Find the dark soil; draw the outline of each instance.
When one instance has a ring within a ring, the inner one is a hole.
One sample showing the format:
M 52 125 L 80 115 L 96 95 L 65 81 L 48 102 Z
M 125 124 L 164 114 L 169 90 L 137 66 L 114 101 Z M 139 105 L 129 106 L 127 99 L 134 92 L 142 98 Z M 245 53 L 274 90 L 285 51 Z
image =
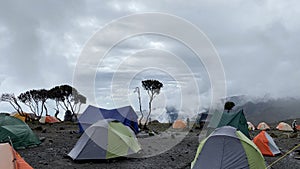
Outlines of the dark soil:
M 192 129 L 190 133 L 185 130 L 179 130 L 169 129 L 169 124 L 152 124 L 148 127 L 157 132 L 151 138 L 145 133 L 139 134 L 138 138 L 142 148 L 141 152 L 131 158 L 123 158 L 107 160 L 85 161 L 76 162 L 69 158 L 67 155 L 76 143 L 80 136 L 78 132 L 78 125 L 71 123 L 61 122 L 63 123 L 49 124 L 42 125 L 40 124 L 29 124 L 38 137 L 44 138 L 42 144 L 36 147 L 29 148 L 22 150 L 18 150 L 22 157 L 33 167 L 37 169 L 89 169 L 120 168 L 124 169 L 139 168 L 158 168 L 171 169 L 181 168 L 185 169 L 190 168 L 190 163 L 194 158 L 198 145 L 199 135 L 202 130 L 196 129 Z M 300 142 L 300 138 L 299 134 L 294 138 L 287 138 L 293 135 L 275 130 L 267 131 L 271 136 L 275 137 L 274 140 L 283 153 L 287 152 Z M 296 169 L 300 168 L 300 160 L 296 160 L 295 157 L 299 156 L 296 151 L 294 151 L 272 166 L 273 169 Z M 271 164 L 283 155 L 275 157 L 265 157 L 267 164 Z M 254 136 L 260 131 L 253 131 L 250 135 Z

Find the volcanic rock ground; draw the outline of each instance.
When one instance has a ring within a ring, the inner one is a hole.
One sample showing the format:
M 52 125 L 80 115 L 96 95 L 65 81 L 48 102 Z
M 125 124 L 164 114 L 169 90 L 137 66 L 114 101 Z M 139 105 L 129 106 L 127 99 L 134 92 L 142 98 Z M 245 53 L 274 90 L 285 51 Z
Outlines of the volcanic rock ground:
M 136 168 L 140 169 L 145 168 L 184 169 L 190 168 L 190 164 L 194 157 L 199 143 L 198 141 L 201 130 L 193 128 L 189 133 L 188 130 L 179 130 L 171 129 L 168 124 L 153 124 L 148 127 L 157 132 L 155 135 L 150 137 L 146 134 L 139 134 L 138 139 L 142 149 L 139 153 L 131 158 L 123 158 L 107 160 L 85 161 L 81 161 L 77 162 L 70 159 L 67 155 L 74 146 L 80 137 L 78 130 L 78 125 L 71 123 L 62 122 L 60 123 L 43 125 L 36 123 L 30 123 L 29 125 L 37 135 L 39 137 L 44 139 L 41 145 L 21 150 L 17 150 L 21 155 L 30 165 L 36 169 L 105 169 L 118 168 L 127 169 Z M 286 153 L 296 145 L 300 143 L 300 134 L 295 135 L 288 132 L 283 132 L 275 130 L 275 124 L 270 126 L 274 128 L 267 132 L 274 138 L 274 140 L 283 153 Z M 297 151 L 294 151 L 272 166 L 273 169 L 300 169 L 300 161 L 294 158 L 300 156 Z M 275 157 L 264 157 L 268 165 L 280 158 L 281 156 Z M 255 136 L 260 131 L 252 131 L 250 136 Z

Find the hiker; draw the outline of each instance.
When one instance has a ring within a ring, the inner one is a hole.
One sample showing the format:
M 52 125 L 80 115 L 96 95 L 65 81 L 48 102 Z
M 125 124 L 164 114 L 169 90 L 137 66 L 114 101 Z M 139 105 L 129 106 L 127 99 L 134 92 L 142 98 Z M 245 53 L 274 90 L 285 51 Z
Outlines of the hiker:
M 187 118 L 187 126 L 189 130 L 190 126 L 189 128 L 190 125 L 190 120 L 191 119 Z
M 229 110 L 233 110 L 232 109 L 235 105 L 235 103 L 230 101 L 227 101 L 224 106 L 224 110 L 227 110 L 227 114 L 228 113 L 231 111 Z
M 296 133 L 297 131 L 297 126 L 296 121 L 295 119 L 292 123 L 293 132 Z

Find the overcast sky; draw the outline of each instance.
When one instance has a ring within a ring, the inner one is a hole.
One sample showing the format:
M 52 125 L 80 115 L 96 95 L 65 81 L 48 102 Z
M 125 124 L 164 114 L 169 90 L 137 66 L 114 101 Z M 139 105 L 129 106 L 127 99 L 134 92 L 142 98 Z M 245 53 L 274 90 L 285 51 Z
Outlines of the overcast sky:
M 227 95 L 246 95 L 258 97 L 270 96 L 275 97 L 300 97 L 300 70 L 299 65 L 300 23 L 297 19 L 300 15 L 300 2 L 296 0 L 285 1 L 273 0 L 257 0 L 249 1 L 243 0 L 221 1 L 213 1 L 209 0 L 199 1 L 166 0 L 138 1 L 115 0 L 107 1 L 90 0 L 64 1 L 40 0 L 17 1 L 0 1 L 0 93 L 13 93 L 17 95 L 30 89 L 50 88 L 56 85 L 65 84 L 73 85 L 73 75 L 80 56 L 91 38 L 103 28 L 121 17 L 148 12 L 154 12 L 168 14 L 178 17 L 194 25 L 205 34 L 216 50 L 223 66 L 225 75 Z M 142 35 L 127 38 L 113 47 L 98 66 L 92 68 L 96 73 L 94 80 L 95 88 L 87 90 L 94 91 L 97 106 L 109 108 L 130 104 L 138 110 L 136 93 L 133 93 L 135 87 L 141 87 L 140 81 L 149 78 L 157 79 L 164 83 L 164 87 L 154 103 L 154 108 L 162 112 L 165 106 L 175 106 L 183 112 L 195 112 L 202 108 L 209 107 L 212 91 L 209 73 L 205 66 L 191 50 L 178 40 L 155 34 L 140 34 Z M 125 23 L 121 24 L 108 36 L 100 38 L 101 43 L 95 43 L 93 47 L 97 50 L 105 47 L 105 42 L 109 43 L 113 35 L 120 33 L 125 33 L 133 27 Z M 7 103 L 0 103 L 0 111 L 13 111 Z M 141 88 L 144 109 L 147 109 L 147 97 Z M 166 28 L 167 23 L 159 25 L 166 29 L 175 30 L 181 27 Z M 80 76 L 84 82 L 83 76 L 90 71 L 82 71 Z M 91 97 L 84 89 L 80 92 Z M 74 84 L 78 89 L 83 88 Z

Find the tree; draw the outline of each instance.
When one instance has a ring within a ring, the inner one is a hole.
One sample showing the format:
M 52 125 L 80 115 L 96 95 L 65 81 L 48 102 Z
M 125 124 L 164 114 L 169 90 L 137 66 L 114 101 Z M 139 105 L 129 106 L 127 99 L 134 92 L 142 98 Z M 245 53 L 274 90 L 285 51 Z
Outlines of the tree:
M 59 106 L 60 108 L 60 105 L 62 108 L 62 104 L 61 106 L 60 104 L 60 103 L 63 99 L 62 92 L 59 86 L 56 86 L 52 88 L 48 91 L 48 95 L 49 99 L 54 100 L 55 102 L 56 107 L 55 110 L 59 112 L 60 110 Z
M 141 101 L 140 92 L 140 88 L 138 87 L 136 87 L 134 92 L 137 92 L 138 94 L 139 106 L 140 112 L 142 116 L 141 117 L 139 120 L 139 125 L 142 125 L 142 120 L 144 116 L 143 111 L 142 113 Z
M 29 91 L 25 91 L 27 92 L 21 93 L 18 97 L 18 99 L 24 104 L 29 107 L 32 113 L 34 113 L 37 117 L 38 115 L 36 111 L 36 108 L 35 108 L 33 99 L 31 93 Z
M 74 115 L 76 119 L 81 107 L 81 105 L 86 103 L 87 98 L 81 94 L 74 88 L 68 85 L 60 85 L 62 86 L 57 86 L 49 90 L 49 98 L 50 98 L 56 102 L 56 110 L 59 111 L 59 107 L 61 107 L 66 111 L 71 111 L 72 115 Z
M 22 116 L 24 116 L 24 114 L 22 108 L 18 102 L 18 100 L 15 96 L 14 94 L 7 93 L 3 93 L 1 96 L 0 101 L 7 102 Z
M 163 85 L 160 81 L 156 80 L 144 80 L 143 82 L 142 80 L 142 85 L 144 89 L 145 90 L 146 90 L 149 97 L 149 112 L 144 125 L 144 128 L 146 128 L 147 123 L 151 113 L 152 107 L 152 102 L 155 97 L 160 93 L 160 89 L 164 86 Z
M 45 101 L 49 98 L 48 95 L 48 91 L 45 89 L 34 90 L 27 91 L 23 93 L 22 93 L 18 96 L 19 100 L 30 108 L 30 109 L 36 116 L 40 117 L 44 114 L 43 113 L 45 109 L 46 115 L 48 115 L 48 110 L 45 103 L 47 102 Z

